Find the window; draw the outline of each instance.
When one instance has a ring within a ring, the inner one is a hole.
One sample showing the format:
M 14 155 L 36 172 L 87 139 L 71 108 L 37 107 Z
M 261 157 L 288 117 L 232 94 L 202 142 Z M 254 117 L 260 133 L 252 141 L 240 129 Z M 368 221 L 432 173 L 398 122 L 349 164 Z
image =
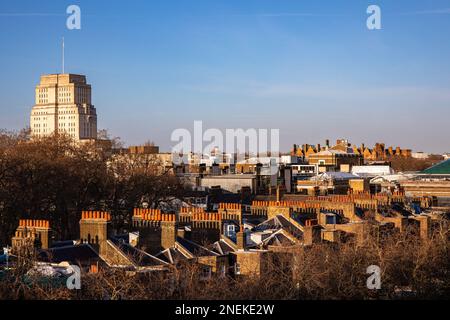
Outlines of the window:
M 333 214 L 327 214 L 326 217 L 326 224 L 336 224 L 336 216 Z
M 235 235 L 235 225 L 233 224 L 228 224 L 226 227 L 226 236 L 230 237 L 234 237 Z
M 211 278 L 211 267 L 207 266 L 206 266 L 202 268 L 201 273 L 201 280 L 207 280 Z
M 241 268 L 240 264 L 236 262 L 234 266 L 235 271 L 234 269 L 236 275 L 240 275 L 241 273 Z
M 226 265 L 221 265 L 220 268 L 220 275 L 221 277 L 225 277 L 226 275 Z

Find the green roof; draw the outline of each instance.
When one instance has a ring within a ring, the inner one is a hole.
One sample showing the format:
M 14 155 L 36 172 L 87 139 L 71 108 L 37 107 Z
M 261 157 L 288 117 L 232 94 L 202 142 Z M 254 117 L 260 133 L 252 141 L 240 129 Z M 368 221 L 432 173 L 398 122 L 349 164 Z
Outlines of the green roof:
M 450 174 L 450 159 L 444 161 L 434 165 L 431 167 L 426 169 L 421 173 L 430 174 Z

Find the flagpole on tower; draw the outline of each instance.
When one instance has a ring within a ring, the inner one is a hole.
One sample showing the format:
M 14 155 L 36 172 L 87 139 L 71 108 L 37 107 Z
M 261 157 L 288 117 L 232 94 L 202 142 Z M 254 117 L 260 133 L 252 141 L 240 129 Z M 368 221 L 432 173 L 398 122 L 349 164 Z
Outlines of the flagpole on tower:
M 64 36 L 62 39 L 62 74 L 66 73 L 65 72 L 65 51 L 64 40 Z

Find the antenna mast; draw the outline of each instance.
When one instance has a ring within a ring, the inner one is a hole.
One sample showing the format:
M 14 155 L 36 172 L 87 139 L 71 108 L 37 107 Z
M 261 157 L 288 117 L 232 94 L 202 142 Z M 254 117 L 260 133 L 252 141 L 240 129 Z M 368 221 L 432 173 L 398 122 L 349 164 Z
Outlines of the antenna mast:
M 64 36 L 62 39 L 62 74 L 66 73 L 65 72 L 65 51 L 64 40 Z

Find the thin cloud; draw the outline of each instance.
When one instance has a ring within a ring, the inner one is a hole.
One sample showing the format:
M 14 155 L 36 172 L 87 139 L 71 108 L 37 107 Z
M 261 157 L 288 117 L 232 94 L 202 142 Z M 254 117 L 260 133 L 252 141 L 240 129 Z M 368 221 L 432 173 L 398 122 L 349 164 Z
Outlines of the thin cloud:
M 400 14 L 404 15 L 435 15 L 446 14 L 450 14 L 450 8 L 445 8 L 441 9 L 436 9 L 419 11 L 402 13 Z
M 214 94 L 237 95 L 258 98 L 314 98 L 344 101 L 352 100 L 357 101 L 378 100 L 391 101 L 421 101 L 425 100 L 436 103 L 450 103 L 450 91 L 446 88 L 415 86 L 372 87 L 336 86 L 315 86 L 300 84 L 292 84 L 286 83 L 276 84 L 252 82 L 228 82 L 226 83 L 221 82 L 214 83 L 191 85 L 193 84 L 183 86 L 183 89 L 198 92 Z
M 318 14 L 308 13 L 262 13 L 260 14 L 254 14 L 254 16 L 265 17 L 302 17 L 315 16 L 319 16 Z
M 240 14 L 234 14 L 233 16 L 255 17 L 284 17 L 329 17 L 342 16 L 344 15 L 336 14 L 327 14 L 307 13 L 286 13 L 280 12 L 282 13 L 260 13 Z
M 50 16 L 62 16 L 65 14 L 49 13 L 0 13 L 0 17 L 25 17 Z

